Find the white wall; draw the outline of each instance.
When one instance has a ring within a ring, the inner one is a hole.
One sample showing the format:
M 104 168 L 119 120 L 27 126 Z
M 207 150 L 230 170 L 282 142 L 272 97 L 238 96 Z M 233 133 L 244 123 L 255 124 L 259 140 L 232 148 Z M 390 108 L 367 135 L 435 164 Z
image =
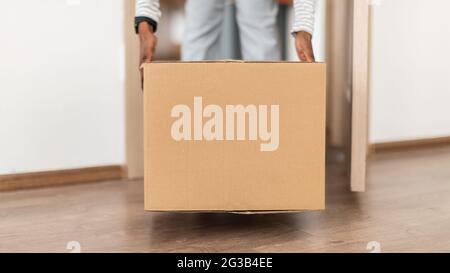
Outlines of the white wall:
M 370 124 L 370 143 L 450 136 L 450 31 L 449 22 L 450 0 L 378 0 L 379 5 L 372 7 L 373 14 L 371 31 L 372 39 L 371 45 Z
M 20 0 L 20 1 L 0 1 L 0 174 L 5 174 L 71 168 L 117 164 L 124 164 L 124 59 L 123 36 L 123 0 Z

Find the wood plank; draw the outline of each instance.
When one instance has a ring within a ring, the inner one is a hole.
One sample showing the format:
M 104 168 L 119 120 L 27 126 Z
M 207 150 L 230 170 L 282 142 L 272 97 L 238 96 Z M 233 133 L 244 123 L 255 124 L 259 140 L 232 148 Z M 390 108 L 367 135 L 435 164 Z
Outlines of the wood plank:
M 0 191 L 9 191 L 23 189 L 39 188 L 74 184 L 87 183 L 111 180 L 119 180 L 126 175 L 126 170 L 121 166 L 116 165 L 112 166 L 106 166 L 85 168 L 62 170 L 27 173 L 4 175 L 0 175 Z
M 366 167 L 368 140 L 368 82 L 369 26 L 369 6 L 367 0 L 354 0 L 353 13 L 353 53 L 352 108 L 352 130 L 351 137 L 352 141 L 351 148 L 351 190 L 355 192 L 364 192 L 366 187 Z

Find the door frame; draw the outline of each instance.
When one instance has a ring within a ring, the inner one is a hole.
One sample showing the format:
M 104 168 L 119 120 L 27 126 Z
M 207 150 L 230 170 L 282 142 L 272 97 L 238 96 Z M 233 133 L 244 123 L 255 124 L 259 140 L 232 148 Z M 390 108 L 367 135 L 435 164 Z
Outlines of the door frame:
M 350 175 L 351 191 L 358 192 L 364 192 L 366 189 L 366 175 L 368 146 L 368 134 L 369 110 L 368 112 L 369 89 L 368 85 L 369 79 L 369 53 L 370 9 L 370 4 L 369 0 L 353 0 L 353 17 L 352 66 L 352 74 L 351 131 L 351 152 Z
M 123 1 L 124 9 L 124 35 L 125 57 L 125 133 L 125 144 L 126 148 L 125 155 L 126 177 L 129 179 L 135 179 L 142 178 L 144 174 L 144 168 L 143 121 L 143 94 L 141 87 L 139 69 L 139 42 L 138 37 L 133 30 L 133 25 L 135 13 L 135 1 Z

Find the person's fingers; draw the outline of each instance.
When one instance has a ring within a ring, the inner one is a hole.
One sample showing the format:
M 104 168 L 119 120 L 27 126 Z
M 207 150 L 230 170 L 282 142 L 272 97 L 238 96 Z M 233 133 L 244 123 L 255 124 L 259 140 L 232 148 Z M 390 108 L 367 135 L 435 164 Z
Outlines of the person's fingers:
M 298 49 L 297 52 L 298 58 L 299 56 L 300 61 L 305 62 L 306 60 L 306 56 L 303 51 L 304 50 Z
M 314 62 L 315 62 L 315 58 L 313 52 L 313 50 L 309 48 L 306 50 L 305 51 L 305 55 L 306 61 L 311 63 Z
M 150 63 L 152 60 L 152 54 L 148 53 L 147 54 L 143 54 L 145 55 L 141 58 L 140 67 L 141 68 L 143 68 L 143 65 L 146 63 Z
M 144 64 L 152 62 L 148 59 L 146 59 L 144 60 L 140 63 L 140 65 L 139 69 L 142 71 L 144 67 Z
M 141 86 L 143 90 L 144 84 L 144 64 L 152 62 L 154 53 L 156 48 L 157 38 L 152 34 L 148 34 L 150 35 L 144 35 L 141 37 L 140 46 L 140 59 L 139 68 L 141 79 Z
M 300 60 L 300 61 L 305 62 L 309 61 L 308 60 L 308 54 L 304 47 L 301 45 L 297 45 L 297 53 Z
M 315 62 L 315 59 L 313 51 L 311 48 L 307 47 L 298 46 L 297 51 L 298 56 L 301 62 Z
M 142 59 L 140 64 L 140 68 L 142 69 L 144 64 L 147 63 L 153 62 L 152 61 L 152 54 L 146 54 Z
M 144 64 L 152 62 L 151 61 L 151 57 L 145 56 L 147 57 L 145 57 L 141 60 L 139 68 L 141 80 L 141 87 L 143 90 L 144 83 L 144 79 L 143 74 Z

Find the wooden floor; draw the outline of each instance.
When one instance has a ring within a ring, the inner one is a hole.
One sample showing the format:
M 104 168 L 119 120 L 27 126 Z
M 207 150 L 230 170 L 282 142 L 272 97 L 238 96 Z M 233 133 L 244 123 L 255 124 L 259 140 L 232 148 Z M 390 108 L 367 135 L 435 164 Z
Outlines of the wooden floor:
M 293 252 L 367 252 L 366 247 L 369 241 L 379 241 L 382 252 L 437 252 L 450 251 L 450 147 L 377 154 L 370 159 L 367 193 L 357 194 L 349 193 L 344 170 L 338 165 L 329 166 L 327 177 L 327 210 L 323 212 L 267 215 L 152 213 L 143 211 L 142 181 L 101 183 L 95 184 L 5 193 L 0 193 L 0 252 L 68 252 L 65 247 L 69 241 L 79 241 L 82 252 Z

